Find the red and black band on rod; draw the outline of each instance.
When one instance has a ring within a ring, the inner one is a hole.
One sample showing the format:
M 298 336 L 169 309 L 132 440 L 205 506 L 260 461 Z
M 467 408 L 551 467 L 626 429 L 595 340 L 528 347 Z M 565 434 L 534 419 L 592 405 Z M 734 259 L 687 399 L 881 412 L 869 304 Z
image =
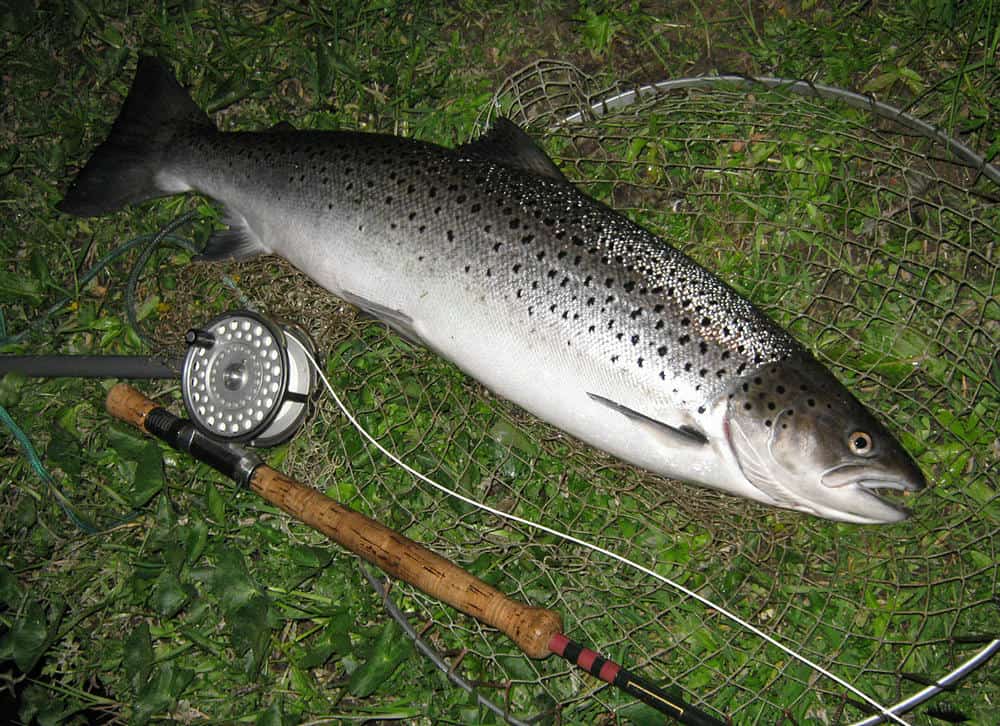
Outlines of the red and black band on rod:
M 561 633 L 557 633 L 550 639 L 549 648 L 553 653 L 560 656 L 594 676 L 626 692 L 661 712 L 672 717 L 681 723 L 691 726 L 726 726 L 723 722 L 694 707 L 666 694 L 662 690 L 623 667 L 596 652 L 577 643 Z

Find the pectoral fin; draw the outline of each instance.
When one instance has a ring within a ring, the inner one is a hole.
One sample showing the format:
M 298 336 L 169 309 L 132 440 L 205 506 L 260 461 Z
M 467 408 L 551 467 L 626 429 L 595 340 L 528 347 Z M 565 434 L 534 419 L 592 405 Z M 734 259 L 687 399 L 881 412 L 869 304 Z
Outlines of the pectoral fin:
M 708 438 L 704 433 L 693 426 L 686 424 L 679 426 L 675 426 L 659 421 L 626 406 L 599 395 L 587 392 L 590 398 L 608 408 L 650 428 L 656 433 L 669 439 L 670 443 L 675 446 L 690 446 L 699 447 L 708 444 Z

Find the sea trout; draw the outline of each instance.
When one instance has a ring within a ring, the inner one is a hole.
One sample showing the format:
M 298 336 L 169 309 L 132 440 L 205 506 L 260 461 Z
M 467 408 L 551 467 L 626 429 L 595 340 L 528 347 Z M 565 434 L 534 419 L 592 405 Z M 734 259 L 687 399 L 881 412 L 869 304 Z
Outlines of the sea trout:
M 156 197 L 196 191 L 223 204 L 228 229 L 212 236 L 202 256 L 208 259 L 242 258 L 277 253 L 333 294 L 382 320 L 401 335 L 438 353 L 501 396 L 588 443 L 660 475 L 710 487 L 772 505 L 851 523 L 890 523 L 906 518 L 908 512 L 875 492 L 886 489 L 917 491 L 926 485 L 920 469 L 886 428 L 797 341 L 728 285 L 663 240 L 577 189 L 521 128 L 502 118 L 481 138 L 453 149 L 389 135 L 312 131 L 220 132 L 159 59 L 142 57 L 129 94 L 110 133 L 69 188 L 58 209 L 79 216 L 101 215 Z

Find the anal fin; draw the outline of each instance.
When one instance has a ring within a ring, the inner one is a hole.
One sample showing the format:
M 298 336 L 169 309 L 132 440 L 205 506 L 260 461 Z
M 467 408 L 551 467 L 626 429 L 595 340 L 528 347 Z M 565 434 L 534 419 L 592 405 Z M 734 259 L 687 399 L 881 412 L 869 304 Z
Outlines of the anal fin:
M 252 229 L 243 216 L 227 209 L 223 220 L 230 228 L 215 232 L 210 237 L 205 247 L 195 259 L 202 261 L 244 260 L 270 251 Z

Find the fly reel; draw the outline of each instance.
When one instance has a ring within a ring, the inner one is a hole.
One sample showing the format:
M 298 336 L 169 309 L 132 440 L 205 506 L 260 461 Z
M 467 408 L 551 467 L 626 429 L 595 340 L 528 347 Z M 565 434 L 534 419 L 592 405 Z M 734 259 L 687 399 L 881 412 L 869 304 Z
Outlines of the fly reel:
M 316 354 L 315 347 L 305 331 L 288 323 L 276 324 L 251 311 L 241 310 L 227 313 L 215 318 L 202 328 L 189 330 L 186 336 L 188 347 L 182 370 L 182 397 L 191 420 L 202 431 L 213 438 L 234 442 L 245 442 L 258 447 L 273 446 L 288 440 L 304 422 L 309 413 L 313 394 L 317 389 L 317 376 L 308 359 Z

